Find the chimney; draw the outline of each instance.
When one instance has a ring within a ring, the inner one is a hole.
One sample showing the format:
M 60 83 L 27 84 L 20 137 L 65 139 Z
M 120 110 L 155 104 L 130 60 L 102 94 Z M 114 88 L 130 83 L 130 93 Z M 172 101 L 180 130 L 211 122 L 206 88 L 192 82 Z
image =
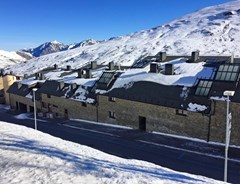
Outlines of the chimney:
M 229 62 L 234 63 L 234 52 L 232 52 L 231 57 L 231 61 Z
M 84 74 L 83 69 L 79 69 L 77 72 L 78 74 L 77 78 L 84 78 Z
M 28 74 L 24 74 L 23 78 L 26 79 L 28 76 Z
M 67 71 L 70 71 L 71 70 L 71 66 L 69 65 L 67 65 L 66 68 Z
M 159 68 L 157 63 L 151 63 L 150 66 L 150 73 L 158 73 L 159 72 Z
M 43 74 L 41 73 L 39 73 L 39 78 L 40 80 L 44 80 L 45 78 Z
M 54 64 L 54 69 L 58 69 L 58 65 L 56 64 Z
M 18 89 L 20 89 L 22 85 L 19 81 L 17 84 Z
M 165 75 L 173 75 L 174 73 L 174 69 L 173 64 L 165 64 Z
M 191 60 L 192 62 L 196 62 L 199 58 L 199 51 L 194 51 L 193 53 L 192 51 Z
M 76 83 L 72 83 L 70 87 L 72 89 L 70 90 L 75 90 L 77 88 L 77 84 Z
M 92 78 L 92 70 L 90 69 L 86 69 L 86 77 L 87 79 Z
M 166 57 L 166 52 L 159 52 L 158 55 L 158 61 L 161 62 L 165 61 L 167 56 Z
M 35 73 L 35 80 L 39 80 L 40 78 L 40 73 Z
M 113 62 L 109 62 L 108 66 L 108 70 L 114 70 L 114 63 Z
M 62 90 L 64 87 L 64 82 L 60 82 L 59 85 L 59 90 Z
M 91 64 L 91 69 L 96 69 L 97 67 L 97 62 L 96 61 L 92 61 Z
M 4 69 L 0 69 L 0 76 L 2 76 L 4 72 Z

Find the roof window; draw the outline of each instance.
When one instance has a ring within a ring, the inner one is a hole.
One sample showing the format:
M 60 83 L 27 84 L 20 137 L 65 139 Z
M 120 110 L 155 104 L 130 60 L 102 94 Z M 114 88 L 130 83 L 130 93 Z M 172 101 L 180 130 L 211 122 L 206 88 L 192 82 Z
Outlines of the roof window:
M 238 77 L 239 73 L 239 71 L 240 67 L 235 65 L 220 65 L 217 72 L 215 79 L 215 80 L 226 81 L 236 81 Z

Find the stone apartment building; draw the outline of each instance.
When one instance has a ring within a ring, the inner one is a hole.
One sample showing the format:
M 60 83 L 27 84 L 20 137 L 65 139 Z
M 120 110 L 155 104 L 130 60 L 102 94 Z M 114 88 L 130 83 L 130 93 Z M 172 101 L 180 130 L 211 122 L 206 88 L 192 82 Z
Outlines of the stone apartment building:
M 131 72 L 140 70 L 149 66 L 147 73 L 139 72 L 139 78 L 141 75 L 152 76 L 176 76 L 178 65 L 175 66 L 176 61 L 165 64 L 163 68 L 161 64 L 167 61 L 165 53 L 160 53 L 157 59 L 149 58 L 145 61 L 141 61 L 133 65 L 130 74 L 124 74 L 128 71 L 115 70 L 114 66 L 109 66 L 110 70 L 103 70 L 101 76 L 91 79 L 82 76 L 82 71 L 76 75 L 76 79 L 80 78 L 77 83 L 70 83 L 63 80 L 47 80 L 40 82 L 36 80 L 30 84 L 18 84 L 22 82 L 16 82 L 9 88 L 10 102 L 11 107 L 29 112 L 33 112 L 32 89 L 37 87 L 36 96 L 38 114 L 53 118 L 81 119 L 123 125 L 149 132 L 155 131 L 159 132 L 203 139 L 207 141 L 225 142 L 226 116 L 226 101 L 223 100 L 223 94 L 225 90 L 230 90 L 235 91 L 235 95 L 231 98 L 230 109 L 232 116 L 231 144 L 240 145 L 240 124 L 238 114 L 240 109 L 239 78 L 240 66 L 236 60 L 232 63 L 230 57 L 199 57 L 198 53 L 194 53 L 186 59 L 186 63 L 196 63 L 203 62 L 203 72 L 211 72 L 208 76 L 194 78 L 194 84 L 190 86 L 182 84 L 185 78 L 179 78 L 177 85 L 167 85 L 151 81 L 146 81 L 142 80 L 131 82 L 123 86 L 115 86 L 120 82 L 133 75 Z M 168 57 L 169 61 L 177 57 Z M 90 81 L 91 85 L 85 86 Z
M 0 70 L 0 104 L 4 104 L 5 103 L 9 105 L 9 93 L 8 95 L 7 91 L 12 84 L 17 80 L 20 80 L 21 78 L 22 77 L 11 75 L 13 74 L 3 74 L 3 70 Z

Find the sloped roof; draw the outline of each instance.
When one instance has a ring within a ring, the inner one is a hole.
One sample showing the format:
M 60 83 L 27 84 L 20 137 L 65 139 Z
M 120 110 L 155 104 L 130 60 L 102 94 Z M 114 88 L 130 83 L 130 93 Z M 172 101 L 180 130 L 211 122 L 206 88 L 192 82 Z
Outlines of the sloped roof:
M 52 80 L 48 80 L 41 86 L 42 87 L 38 89 L 36 93 L 36 99 L 40 99 L 40 93 L 51 95 L 59 97 L 64 97 L 69 98 L 73 95 L 77 88 L 72 89 L 71 86 L 73 84 L 69 84 Z
M 119 98 L 124 99 L 146 103 L 168 107 L 187 110 L 189 108 L 189 104 L 192 103 L 197 103 L 200 105 L 205 105 L 208 111 L 210 108 L 210 100 L 205 99 L 204 103 L 203 104 L 201 99 L 200 101 L 199 98 L 194 96 L 195 88 L 190 87 L 178 86 L 170 86 L 159 84 L 152 82 L 142 81 L 138 81 L 140 82 L 135 82 L 131 87 L 127 88 L 116 88 L 106 94 L 107 95 Z
M 25 97 L 30 93 L 32 93 L 32 89 L 36 87 L 39 87 L 39 85 L 40 84 L 36 83 L 35 84 L 30 86 L 25 84 L 21 84 L 18 82 L 14 82 L 9 88 L 7 92 L 12 94 L 16 94 L 16 95 Z

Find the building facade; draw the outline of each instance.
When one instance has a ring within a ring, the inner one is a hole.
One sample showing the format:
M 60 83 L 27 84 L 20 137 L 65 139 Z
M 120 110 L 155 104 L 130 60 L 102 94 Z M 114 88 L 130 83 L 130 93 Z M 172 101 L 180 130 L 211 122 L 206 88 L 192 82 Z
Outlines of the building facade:
M 195 53 L 190 58 L 182 58 L 168 62 L 162 61 L 167 59 L 163 53 L 160 59 L 143 61 L 134 64 L 130 70 L 116 70 L 112 65 L 106 70 L 104 69 L 100 75 L 92 79 L 91 76 L 93 72 L 88 68 L 88 74 L 84 77 L 81 69 L 77 72 L 76 77 L 72 77 L 75 71 L 71 71 L 70 76 L 63 77 L 58 80 L 46 80 L 39 82 L 36 77 L 32 82 L 27 84 L 20 81 L 14 83 L 8 90 L 9 100 L 11 107 L 22 111 L 33 112 L 32 88 L 36 88 L 37 111 L 39 115 L 51 118 L 81 119 L 127 126 L 144 131 L 153 132 L 158 132 L 202 139 L 206 141 L 225 142 L 226 120 L 226 99 L 223 95 L 224 91 L 231 90 L 235 92 L 234 96 L 230 98 L 230 110 L 232 114 L 231 144 L 236 145 L 240 145 L 240 124 L 238 115 L 240 111 L 240 87 L 239 83 L 240 75 L 240 63 L 231 63 L 228 57 L 213 58 L 205 57 L 199 60 L 199 53 Z M 188 74 L 187 71 L 192 71 L 196 72 Z

